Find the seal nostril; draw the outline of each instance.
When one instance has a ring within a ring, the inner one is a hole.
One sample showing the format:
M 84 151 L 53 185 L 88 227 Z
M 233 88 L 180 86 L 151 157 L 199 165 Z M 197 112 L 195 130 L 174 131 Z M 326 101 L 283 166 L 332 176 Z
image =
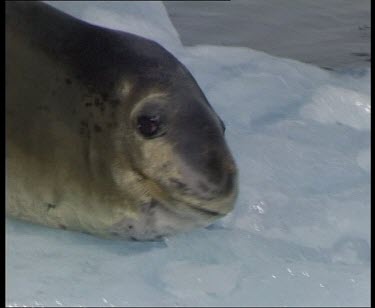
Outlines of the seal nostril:
M 231 192 L 234 186 L 235 178 L 235 173 L 233 172 L 228 172 L 226 176 L 225 182 L 224 183 L 222 192 L 223 194 L 227 194 L 227 193 Z
M 220 166 L 220 160 L 216 151 L 211 151 L 208 155 L 207 165 L 209 169 L 210 169 L 214 170 L 219 168 Z
M 237 169 L 236 170 L 236 166 L 233 160 L 227 160 L 225 164 L 225 169 L 228 173 L 233 174 L 235 174 Z

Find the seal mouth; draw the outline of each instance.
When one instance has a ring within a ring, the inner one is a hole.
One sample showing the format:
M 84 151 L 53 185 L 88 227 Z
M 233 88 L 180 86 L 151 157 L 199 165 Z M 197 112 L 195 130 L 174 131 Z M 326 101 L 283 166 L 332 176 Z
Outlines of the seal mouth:
M 210 210 L 202 208 L 199 208 L 191 204 L 186 204 L 190 207 L 206 215 L 215 216 L 222 216 L 226 215 L 217 211 Z
M 159 204 L 174 212 L 179 215 L 186 216 L 187 212 L 192 212 L 192 211 L 196 214 L 198 213 L 202 216 L 209 218 L 217 217 L 218 218 L 222 217 L 226 215 L 228 211 L 222 212 L 206 208 L 200 207 L 184 198 L 177 198 L 170 193 L 163 185 L 148 177 L 138 172 L 142 179 L 147 190 L 152 197 L 153 198 L 158 201 Z M 173 205 L 179 205 L 178 207 L 174 207 Z M 188 211 L 185 210 L 188 209 Z

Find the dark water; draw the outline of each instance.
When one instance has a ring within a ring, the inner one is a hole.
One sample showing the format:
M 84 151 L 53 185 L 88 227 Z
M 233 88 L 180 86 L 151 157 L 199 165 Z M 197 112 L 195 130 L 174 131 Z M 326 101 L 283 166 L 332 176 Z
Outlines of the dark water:
M 366 67 L 370 66 L 371 58 L 371 31 L 370 0 L 239 0 L 230 1 L 163 1 L 166 7 L 171 19 L 179 34 L 184 45 L 209 44 L 231 46 L 243 46 L 262 51 L 277 56 L 289 58 L 312 64 L 331 70 Z

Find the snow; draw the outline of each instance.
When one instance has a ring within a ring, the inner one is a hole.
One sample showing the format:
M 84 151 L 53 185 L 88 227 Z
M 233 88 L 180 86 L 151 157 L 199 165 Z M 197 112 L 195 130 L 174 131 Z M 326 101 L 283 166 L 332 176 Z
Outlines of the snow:
M 87 234 L 52 229 L 6 218 L 6 304 L 12 306 L 198 306 L 368 306 L 370 302 L 370 120 L 371 111 L 370 69 L 334 73 L 300 62 L 275 57 L 248 48 L 203 45 L 183 47 L 161 2 L 53 2 L 52 5 L 90 22 L 135 33 L 156 40 L 176 55 L 192 72 L 210 102 L 226 124 L 227 140 L 238 164 L 240 175 L 240 193 L 234 211 L 209 227 L 152 242 L 131 242 L 101 239 Z

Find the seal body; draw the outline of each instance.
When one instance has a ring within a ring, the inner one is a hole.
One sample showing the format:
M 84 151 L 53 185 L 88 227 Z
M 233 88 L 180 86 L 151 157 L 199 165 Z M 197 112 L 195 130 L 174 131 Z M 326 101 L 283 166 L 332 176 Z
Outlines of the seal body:
M 45 4 L 37 2 L 8 2 L 6 6 L 6 192 L 7 214 L 18 218 L 58 228 L 77 230 L 104 236 L 115 236 L 144 240 L 207 225 L 226 214 L 233 208 L 237 193 L 237 168 L 225 141 L 222 122 L 210 105 L 191 74 L 177 59 L 157 43 L 135 35 L 91 25 L 61 12 Z

